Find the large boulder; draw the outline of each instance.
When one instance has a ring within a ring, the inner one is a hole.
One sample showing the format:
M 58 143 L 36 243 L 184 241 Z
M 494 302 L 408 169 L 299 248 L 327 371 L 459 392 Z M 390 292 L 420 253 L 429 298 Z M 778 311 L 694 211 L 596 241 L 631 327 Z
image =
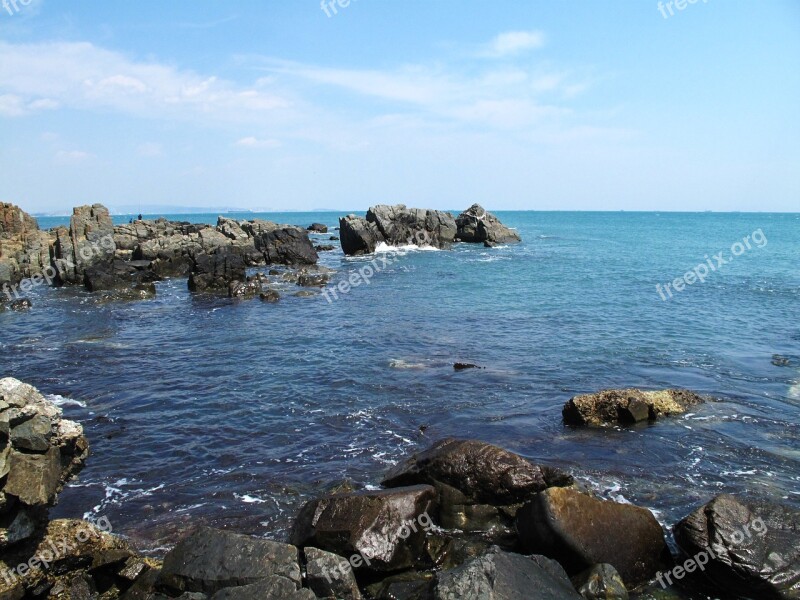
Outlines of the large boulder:
M 517 232 L 503 225 L 496 216 L 486 211 L 478 204 L 474 204 L 455 219 L 457 230 L 456 236 L 460 241 L 470 243 L 486 243 L 490 244 L 519 242 L 521 239 Z
M 384 241 L 383 236 L 375 223 L 370 223 L 366 219 L 353 215 L 349 215 L 340 219 L 340 242 L 343 252 L 349 256 L 364 255 L 374 253 L 378 244 Z
M 566 403 L 562 411 L 564 422 L 569 425 L 583 425 L 598 426 L 606 424 L 631 424 L 644 421 L 652 421 L 662 416 L 668 416 L 685 413 L 688 408 L 703 402 L 701 397 L 687 390 L 671 389 L 656 391 L 644 391 L 637 389 L 623 389 L 621 390 L 606 390 L 596 393 L 576 396 Z
M 85 284 L 85 272 L 90 268 L 113 269 L 116 246 L 114 235 L 114 226 L 108 209 L 99 203 L 91 206 L 74 207 L 69 229 L 62 227 L 56 229 L 56 239 L 54 245 L 54 264 L 61 284 Z
M 306 562 L 306 578 L 308 586 L 319 598 L 335 598 L 339 600 L 361 600 L 362 597 L 351 566 L 349 561 L 343 557 L 316 548 L 308 547 L 304 551 Z
M 523 547 L 528 551 L 548 556 L 557 560 L 572 574 L 576 574 L 597 564 L 610 563 L 619 573 L 628 587 L 634 587 L 649 580 L 660 570 L 669 564 L 669 554 L 661 527 L 649 510 L 628 504 L 622 504 L 598 499 L 573 489 L 552 487 L 538 494 L 517 513 L 517 527 Z
M 298 549 L 290 545 L 203 527 L 182 541 L 166 555 L 156 586 L 159 590 L 174 597 L 186 592 L 197 592 L 211 595 L 223 589 L 252 585 L 273 577 L 283 578 L 290 582 L 295 590 L 301 588 L 301 576 Z
M 719 587 L 733 594 L 757 598 L 800 599 L 800 512 L 795 508 L 759 499 L 720 495 L 707 504 L 697 509 L 675 526 L 674 531 L 676 542 L 688 558 L 687 565 L 699 566 Z
M 379 205 L 369 208 L 365 220 L 376 225 L 386 243 L 392 246 L 399 246 L 413 244 L 421 246 L 432 246 L 438 248 L 447 248 L 452 244 L 456 235 L 456 222 L 450 213 L 428 209 L 407 208 L 404 204 L 390 206 L 386 205 Z
M 311 501 L 302 508 L 295 522 L 291 537 L 292 544 L 302 547 L 312 546 L 349 558 L 355 556 L 360 557 L 353 566 L 376 571 L 392 571 L 414 567 L 424 562 L 426 532 L 432 525 L 431 515 L 436 511 L 436 492 L 432 486 L 420 485 L 388 490 L 336 494 Z
M 192 272 L 188 280 L 189 289 L 194 292 L 228 292 L 232 283 L 246 280 L 246 266 L 242 256 L 229 248 L 222 247 L 210 254 L 201 254 L 192 256 L 193 263 Z
M 444 439 L 427 450 L 411 457 L 391 470 L 381 483 L 386 487 L 426 484 L 434 486 L 439 495 L 439 519 L 444 528 L 490 532 L 500 540 L 514 533 L 514 519 L 518 508 L 536 494 L 552 486 L 567 486 L 573 484 L 573 477 L 555 468 L 537 465 L 518 455 L 493 445 L 473 440 Z
M 0 550 L 18 543 L 34 535 L 46 521 L 48 508 L 55 503 L 57 494 L 68 480 L 81 469 L 88 454 L 88 443 L 79 424 L 62 419 L 61 410 L 48 401 L 33 387 L 12 378 L 0 379 Z
M 442 572 L 437 575 L 433 596 L 435 600 L 532 600 L 581 600 L 581 596 L 576 592 L 562 567 L 556 562 L 541 556 L 525 556 L 505 552 L 495 546 L 482 556 L 471 560 L 456 569 Z

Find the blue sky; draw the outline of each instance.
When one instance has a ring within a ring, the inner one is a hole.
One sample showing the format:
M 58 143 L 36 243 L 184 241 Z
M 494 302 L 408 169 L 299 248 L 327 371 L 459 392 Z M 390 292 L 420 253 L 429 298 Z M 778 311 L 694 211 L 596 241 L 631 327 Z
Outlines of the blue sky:
M 318 0 L 122 2 L 22 0 L 0 10 L 0 198 L 33 212 L 64 211 L 77 204 L 101 202 L 113 208 L 161 205 L 266 210 L 363 209 L 372 204 L 400 202 L 415 206 L 456 209 L 478 202 L 490 209 L 800 211 L 800 4 L 799 0 L 663 2 L 645 0 L 581 1 L 351 0 L 350 6 L 323 9 Z

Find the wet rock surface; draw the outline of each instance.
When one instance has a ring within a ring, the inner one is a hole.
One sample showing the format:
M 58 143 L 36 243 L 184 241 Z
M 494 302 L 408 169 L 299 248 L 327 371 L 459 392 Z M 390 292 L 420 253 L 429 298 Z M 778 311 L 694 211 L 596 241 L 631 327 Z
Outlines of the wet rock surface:
M 654 421 L 663 416 L 670 416 L 685 413 L 688 408 L 704 402 L 702 398 L 690 391 L 673 389 L 654 391 L 644 391 L 636 389 L 624 389 L 622 390 L 605 390 L 597 393 L 576 396 L 566 403 L 562 411 L 564 422 L 569 425 L 581 425 L 598 426 L 606 424 L 632 424 L 640 422 Z
M 569 573 L 576 574 L 597 564 L 609 563 L 617 570 L 628 587 L 635 587 L 651 579 L 656 573 L 670 565 L 670 559 L 662 528 L 649 510 L 631 505 L 597 499 L 574 489 L 552 487 L 539 494 L 517 512 L 517 527 L 522 545 L 526 551 L 543 554 L 559 561 Z
M 721 495 L 699 508 L 676 525 L 674 529 L 676 541 L 686 556 L 698 563 L 707 561 L 705 571 L 719 587 L 733 594 L 741 594 L 761 598 L 800 598 L 800 510 L 765 500 Z M 700 555 L 705 557 L 698 561 Z

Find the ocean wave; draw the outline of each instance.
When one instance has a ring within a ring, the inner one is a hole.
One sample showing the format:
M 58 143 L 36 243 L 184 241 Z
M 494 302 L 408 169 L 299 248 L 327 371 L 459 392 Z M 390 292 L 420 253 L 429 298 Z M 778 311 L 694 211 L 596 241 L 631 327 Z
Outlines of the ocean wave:
M 414 251 L 440 251 L 441 249 L 428 245 L 422 245 L 412 244 L 396 246 L 390 245 L 384 242 L 380 242 L 376 247 L 374 254 L 387 253 L 402 253 Z
M 87 408 L 87 404 L 83 401 L 67 398 L 57 394 L 48 394 L 44 397 L 55 405 L 60 407 L 67 406 L 75 406 L 83 408 Z

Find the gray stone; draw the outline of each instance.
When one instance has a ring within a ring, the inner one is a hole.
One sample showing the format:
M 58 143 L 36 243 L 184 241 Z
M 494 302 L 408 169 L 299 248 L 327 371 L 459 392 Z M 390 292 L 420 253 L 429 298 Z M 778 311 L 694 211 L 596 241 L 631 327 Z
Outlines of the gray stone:
M 12 429 L 11 434 L 12 445 L 16 448 L 41 453 L 47 451 L 50 446 L 50 440 L 52 436 L 52 427 L 51 420 L 43 415 L 37 414 L 37 415 Z
M 620 575 L 612 565 L 606 564 L 593 565 L 595 566 L 572 578 L 572 583 L 581 595 L 587 600 L 628 600 L 629 595 Z
M 488 243 L 491 248 L 494 244 L 519 242 L 521 238 L 515 231 L 503 225 L 496 216 L 486 211 L 479 204 L 475 204 L 458 216 L 455 221 L 457 229 L 456 237 L 462 242 L 473 243 Z
M 317 600 L 315 595 L 310 589 L 298 589 L 294 582 L 283 577 L 273 576 L 264 579 L 256 583 L 245 586 L 235 587 L 223 589 L 212 596 L 210 600 Z
M 308 587 L 320 598 L 334 597 L 338 600 L 361 600 L 361 595 L 350 563 L 346 558 L 312 547 L 306 547 L 304 552 L 306 559 L 306 567 Z
M 60 484 L 61 467 L 60 452 L 57 447 L 51 447 L 45 454 L 25 454 L 18 452 L 12 452 L 10 459 L 10 469 L 7 481 L 3 491 L 7 494 L 17 497 L 20 501 L 30 506 L 44 506 L 52 503 Z

